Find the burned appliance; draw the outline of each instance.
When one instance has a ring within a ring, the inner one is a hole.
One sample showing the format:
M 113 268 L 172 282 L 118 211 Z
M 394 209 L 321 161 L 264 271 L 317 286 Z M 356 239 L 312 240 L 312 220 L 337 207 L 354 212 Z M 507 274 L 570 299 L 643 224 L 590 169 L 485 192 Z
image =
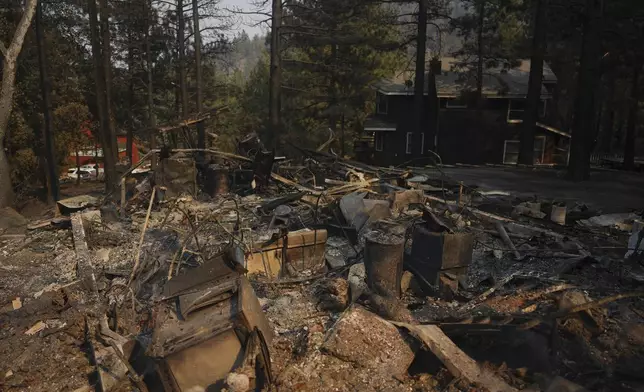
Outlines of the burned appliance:
M 249 282 L 239 271 L 241 267 L 229 255 L 221 255 L 194 269 L 167 282 L 164 289 L 164 302 L 159 305 L 151 344 L 148 350 L 148 355 L 157 359 L 158 367 L 157 375 L 165 391 L 181 392 L 192 391 L 219 391 L 224 387 L 227 376 L 231 371 L 249 376 L 251 387 L 259 391 L 271 382 L 270 358 L 268 347 L 272 339 L 272 331 Z
M 411 252 L 405 263 L 405 267 L 415 274 L 426 291 L 437 291 L 443 293 L 442 284 L 452 286 L 449 291 L 454 292 L 458 289 L 458 281 L 466 277 L 468 269 L 472 259 L 474 240 L 472 235 L 468 233 L 455 233 L 436 217 L 432 214 L 424 214 L 425 223 L 414 227 Z

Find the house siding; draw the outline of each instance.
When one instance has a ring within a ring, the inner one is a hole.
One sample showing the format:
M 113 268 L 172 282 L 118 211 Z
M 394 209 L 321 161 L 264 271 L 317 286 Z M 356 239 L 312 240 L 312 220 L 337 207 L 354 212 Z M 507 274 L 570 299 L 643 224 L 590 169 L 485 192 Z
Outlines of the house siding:
M 441 156 L 442 162 L 447 164 L 462 163 L 472 164 L 495 163 L 503 163 L 505 140 L 518 140 L 522 124 L 508 123 L 508 106 L 511 101 L 522 102 L 516 99 L 496 98 L 486 100 L 480 111 L 472 108 L 447 108 L 447 99 L 440 99 L 437 153 Z M 432 147 L 435 135 L 429 121 L 430 113 L 426 112 L 422 128 L 424 135 L 424 148 L 421 152 L 422 135 L 415 132 L 414 97 L 410 95 L 400 95 L 396 96 L 388 96 L 388 114 L 379 114 L 374 117 L 396 125 L 396 132 L 383 132 L 383 151 L 374 151 L 374 163 L 385 166 L 408 165 L 417 166 L 434 163 L 434 157 L 428 150 Z M 562 137 L 537 128 L 535 134 L 546 137 L 546 148 L 543 163 L 554 163 L 565 164 L 566 157 L 556 152 L 556 148 L 562 144 Z M 412 132 L 412 154 L 406 154 L 407 132 Z M 429 98 L 425 97 L 425 107 L 429 108 Z
M 415 127 L 416 121 L 413 114 L 414 97 L 409 95 L 403 96 L 388 96 L 389 104 L 389 109 L 387 115 L 379 114 L 373 116 L 379 119 L 396 125 L 396 132 L 383 132 L 384 142 L 384 146 L 383 151 L 375 151 L 374 155 L 375 163 L 385 166 L 393 166 L 406 163 L 413 164 L 426 164 L 428 155 L 427 150 L 428 150 L 433 137 L 429 132 L 429 112 L 425 117 L 423 125 L 423 132 L 425 135 L 424 151 L 421 151 L 422 138 L 421 134 L 415 132 Z M 412 131 L 412 153 L 408 155 L 406 151 L 407 143 L 407 133 Z M 426 105 L 428 101 L 425 97 Z

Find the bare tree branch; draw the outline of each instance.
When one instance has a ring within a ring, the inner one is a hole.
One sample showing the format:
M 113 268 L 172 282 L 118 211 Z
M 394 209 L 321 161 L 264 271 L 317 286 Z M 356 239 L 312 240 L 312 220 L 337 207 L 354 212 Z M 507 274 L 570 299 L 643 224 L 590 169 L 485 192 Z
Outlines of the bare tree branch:
M 0 55 L 1 53 L 3 57 L 5 57 L 7 53 L 7 48 L 4 43 L 0 41 Z
M 261 15 L 269 17 L 273 16 L 271 14 L 267 12 L 257 11 L 243 11 L 238 9 L 234 10 L 234 9 L 225 8 L 223 9 L 234 14 L 247 15 Z

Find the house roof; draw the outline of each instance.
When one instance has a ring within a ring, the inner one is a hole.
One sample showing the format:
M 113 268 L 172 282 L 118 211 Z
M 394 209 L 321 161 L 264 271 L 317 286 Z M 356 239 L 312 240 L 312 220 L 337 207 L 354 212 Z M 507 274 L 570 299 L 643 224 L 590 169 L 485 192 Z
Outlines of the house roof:
M 483 95 L 489 98 L 525 97 L 527 95 L 531 61 L 523 59 L 518 67 L 507 70 L 499 68 L 485 70 L 483 85 Z M 441 64 L 442 74 L 436 76 L 437 91 L 439 97 L 459 97 L 463 91 L 469 89 L 475 84 L 465 79 L 465 74 L 454 70 L 457 59 L 453 58 L 443 58 Z M 405 85 L 405 80 L 402 76 L 393 80 L 384 80 L 374 84 L 377 90 L 386 95 L 413 95 L 414 87 Z M 557 78 L 550 67 L 544 62 L 543 83 L 557 83 Z M 550 93 L 542 86 L 542 97 L 546 98 Z

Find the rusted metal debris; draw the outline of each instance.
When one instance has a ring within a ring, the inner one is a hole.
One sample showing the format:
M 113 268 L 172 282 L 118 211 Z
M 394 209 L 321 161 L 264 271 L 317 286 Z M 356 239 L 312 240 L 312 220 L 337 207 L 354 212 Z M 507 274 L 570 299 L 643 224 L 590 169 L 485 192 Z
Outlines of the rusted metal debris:
M 400 284 L 403 268 L 404 236 L 406 229 L 399 227 L 389 227 L 373 230 L 365 234 L 364 262 L 366 271 L 368 287 L 375 292 L 382 295 L 397 297 L 401 294 Z

